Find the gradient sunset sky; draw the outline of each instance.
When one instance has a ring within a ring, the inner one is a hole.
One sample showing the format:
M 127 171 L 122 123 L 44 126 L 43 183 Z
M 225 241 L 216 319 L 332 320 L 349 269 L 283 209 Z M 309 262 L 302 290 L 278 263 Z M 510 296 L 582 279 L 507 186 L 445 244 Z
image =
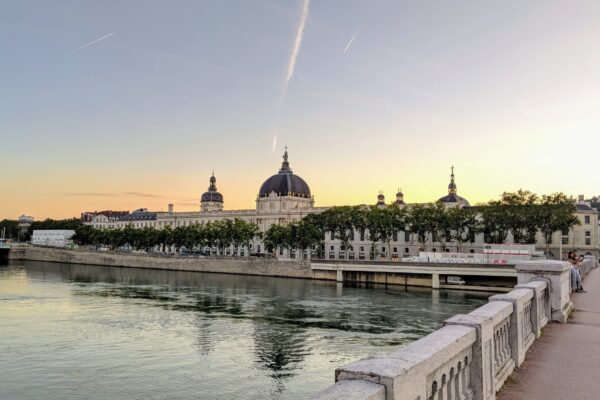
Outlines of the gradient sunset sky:
M 127 210 L 142 207 L 162 211 L 173 201 L 176 211 L 195 210 L 213 169 L 227 209 L 252 208 L 261 183 L 279 169 L 284 145 L 289 146 L 291 168 L 308 182 L 318 205 L 374 203 L 380 189 L 391 202 L 398 187 L 403 189 L 406 202 L 430 202 L 446 194 L 451 164 L 455 164 L 459 194 L 474 203 L 496 198 L 501 192 L 525 188 L 539 193 L 600 194 L 598 155 L 600 144 L 600 1 L 458 1 L 446 2 L 294 0 L 192 1 L 40 1 L 12 0 L 0 4 L 0 219 L 27 214 L 39 219 L 78 216 L 80 212 L 106 209 Z

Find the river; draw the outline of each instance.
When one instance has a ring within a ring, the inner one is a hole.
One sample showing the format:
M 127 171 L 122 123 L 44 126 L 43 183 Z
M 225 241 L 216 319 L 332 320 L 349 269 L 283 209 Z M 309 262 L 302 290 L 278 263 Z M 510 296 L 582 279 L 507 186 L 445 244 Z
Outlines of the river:
M 486 293 L 376 286 L 372 288 L 349 287 L 331 282 L 263 277 L 91 266 L 19 261 L 0 267 L 0 399 L 14 400 L 35 399 L 55 400 L 82 399 L 304 399 L 332 383 L 335 368 L 366 356 L 387 352 L 420 338 L 441 326 L 443 320 L 455 314 L 469 312 L 487 301 Z

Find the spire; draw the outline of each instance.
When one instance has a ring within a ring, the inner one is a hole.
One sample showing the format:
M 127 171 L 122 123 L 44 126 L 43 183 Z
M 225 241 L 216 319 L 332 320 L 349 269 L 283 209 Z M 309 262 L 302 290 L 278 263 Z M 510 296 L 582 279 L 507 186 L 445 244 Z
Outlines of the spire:
M 449 194 L 455 194 L 457 191 L 457 187 L 455 181 L 454 167 L 452 164 L 451 169 L 451 179 L 448 189 Z
M 288 150 L 287 144 L 285 147 L 285 151 L 283 156 L 283 160 L 281 170 L 280 168 L 279 173 L 282 173 L 287 172 L 291 173 L 292 171 L 289 166 L 288 157 L 288 153 L 287 148 Z
M 216 192 L 217 191 L 216 184 L 216 179 L 214 175 L 214 169 L 213 172 L 210 178 L 210 185 L 208 189 L 208 191 L 212 192 Z

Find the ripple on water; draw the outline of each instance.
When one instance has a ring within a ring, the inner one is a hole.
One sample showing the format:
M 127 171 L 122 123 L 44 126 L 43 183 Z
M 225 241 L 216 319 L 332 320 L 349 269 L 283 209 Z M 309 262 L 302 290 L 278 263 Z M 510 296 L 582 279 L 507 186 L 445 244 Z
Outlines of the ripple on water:
M 303 399 L 331 383 L 333 371 L 336 367 L 368 355 L 388 352 L 423 336 L 439 327 L 444 319 L 456 313 L 467 312 L 486 301 L 486 295 L 441 292 L 435 297 L 429 290 L 406 290 L 402 288 L 340 288 L 334 284 L 300 280 L 242 276 L 36 263 L 0 268 L 0 355 L 0 370 L 4 371 L 0 399 L 42 398 L 47 399 L 194 399 L 198 398 L 259 399 Z

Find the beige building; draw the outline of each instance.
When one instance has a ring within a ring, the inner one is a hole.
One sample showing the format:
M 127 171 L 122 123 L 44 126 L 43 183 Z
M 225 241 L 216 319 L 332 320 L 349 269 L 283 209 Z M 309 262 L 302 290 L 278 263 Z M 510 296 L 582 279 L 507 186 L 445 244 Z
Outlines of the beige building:
M 299 221 L 308 214 L 323 212 L 330 207 L 315 207 L 315 199 L 307 183 L 291 169 L 286 148 L 281 167 L 278 172 L 264 181 L 258 192 L 254 209 L 238 210 L 227 210 L 224 206 L 224 196 L 218 191 L 214 174 L 210 177 L 208 190 L 200 197 L 199 211 L 175 212 L 171 203 L 167 212 L 150 212 L 145 209 L 139 209 L 129 213 L 116 214 L 98 213 L 88 223 L 97 228 L 118 229 L 130 225 L 136 228 L 153 227 L 158 229 L 203 224 L 219 220 L 238 218 L 257 225 L 261 231 L 265 231 L 272 225 Z M 328 233 L 321 253 L 328 259 L 363 259 L 384 258 L 399 259 L 403 257 L 418 255 L 422 249 L 415 236 L 407 232 L 396 232 L 388 249 L 387 243 L 372 244 L 367 235 L 355 231 L 350 249 L 342 249 L 342 244 Z M 550 247 L 551 256 L 556 258 L 570 250 L 576 250 L 581 254 L 600 256 L 598 212 L 581 200 L 577 202 L 577 215 L 582 224 L 564 233 L 557 232 Z M 468 200 L 458 195 L 458 189 L 455 181 L 454 166 L 452 168 L 447 194 L 437 200 L 448 206 L 470 207 Z M 474 241 L 462 245 L 461 251 L 469 253 L 482 253 L 485 245 L 482 233 L 475 236 Z M 257 237 L 250 249 L 228 249 L 227 253 L 247 254 L 266 251 Z M 405 207 L 404 194 L 399 189 L 394 203 Z M 380 207 L 386 207 L 385 196 L 380 191 L 376 204 Z M 280 256 L 297 257 L 294 251 L 280 250 Z M 445 251 L 458 252 L 458 245 L 450 243 Z M 542 238 L 539 234 L 537 248 L 545 251 L 545 245 Z M 428 250 L 439 250 L 434 243 L 428 243 Z M 512 240 L 509 234 L 508 243 Z

